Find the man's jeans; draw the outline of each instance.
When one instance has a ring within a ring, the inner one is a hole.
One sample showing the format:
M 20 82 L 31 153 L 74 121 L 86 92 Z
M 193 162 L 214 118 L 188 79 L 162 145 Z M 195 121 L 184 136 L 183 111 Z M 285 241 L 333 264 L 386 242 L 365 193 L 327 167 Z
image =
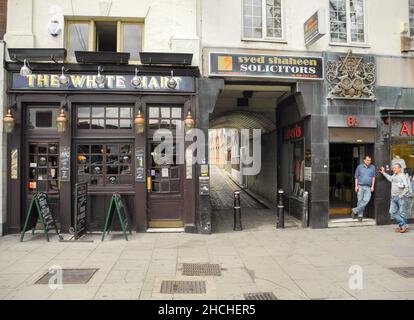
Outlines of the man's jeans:
M 407 215 L 408 211 L 409 201 L 408 197 L 404 197 L 400 198 L 399 196 L 393 196 L 391 199 L 390 212 L 391 218 L 395 219 L 399 226 L 401 228 L 407 225 Z
M 358 195 L 358 200 L 357 207 L 351 210 L 356 214 L 358 214 L 358 217 L 363 217 L 364 210 L 371 198 L 371 187 L 365 186 L 359 186 Z

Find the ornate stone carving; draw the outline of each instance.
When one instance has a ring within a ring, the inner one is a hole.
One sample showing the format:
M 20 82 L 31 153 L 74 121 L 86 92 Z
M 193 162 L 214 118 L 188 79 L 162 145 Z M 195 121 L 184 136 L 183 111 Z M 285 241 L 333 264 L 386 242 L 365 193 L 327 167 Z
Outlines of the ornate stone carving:
M 329 84 L 329 88 L 328 99 L 355 99 L 376 100 L 376 97 L 374 93 L 374 85 L 376 81 L 376 71 L 375 64 L 370 62 L 363 62 L 363 58 L 357 57 L 353 55 L 352 51 L 349 51 L 347 55 L 341 57 L 336 61 L 327 61 L 327 80 Z

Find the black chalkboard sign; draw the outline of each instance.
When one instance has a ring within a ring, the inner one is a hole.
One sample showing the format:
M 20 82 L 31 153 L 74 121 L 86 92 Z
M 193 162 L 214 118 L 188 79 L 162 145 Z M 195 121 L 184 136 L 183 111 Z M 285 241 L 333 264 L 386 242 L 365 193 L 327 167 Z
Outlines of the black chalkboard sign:
M 48 199 L 47 194 L 42 192 L 38 192 L 33 196 L 31 201 L 29 207 L 25 223 L 23 230 L 21 234 L 20 241 L 23 241 L 24 236 L 26 231 L 32 229 L 33 233 L 39 219 L 41 224 L 44 231 L 46 240 L 49 241 L 48 232 L 49 230 L 54 229 L 61 240 L 62 238 L 57 228 L 56 223 L 51 210 Z
M 88 186 L 86 182 L 82 183 L 77 183 L 75 186 L 75 205 L 74 228 L 74 235 L 75 239 L 79 239 L 81 237 L 86 234 L 87 213 L 88 207 Z
M 145 180 L 145 176 L 144 159 L 145 155 L 144 152 L 144 148 L 138 147 L 135 150 L 135 165 L 136 169 L 135 176 L 135 180 L 138 182 L 144 182 Z
M 106 233 L 108 233 L 113 221 L 114 216 L 115 212 L 120 222 L 121 229 L 123 233 L 126 240 L 128 241 L 127 231 L 128 225 L 128 211 L 126 206 L 120 194 L 115 192 L 111 197 L 105 221 L 105 224 L 102 237 L 102 241 L 103 241 Z
M 62 146 L 60 150 L 60 176 L 60 180 L 63 181 L 70 181 L 70 147 L 68 146 Z

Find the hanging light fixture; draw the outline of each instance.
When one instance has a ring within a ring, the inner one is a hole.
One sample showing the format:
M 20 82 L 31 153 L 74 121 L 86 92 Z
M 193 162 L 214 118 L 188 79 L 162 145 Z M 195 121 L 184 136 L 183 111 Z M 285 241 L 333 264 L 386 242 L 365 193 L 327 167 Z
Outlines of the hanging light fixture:
M 138 76 L 138 70 L 139 69 L 135 68 L 135 75 L 131 80 L 131 84 L 136 88 L 137 88 L 141 86 L 141 81 L 142 83 L 141 77 Z
M 98 73 L 95 79 L 95 82 L 99 85 L 101 85 L 105 83 L 105 76 L 100 73 L 104 70 L 103 69 L 101 66 L 98 66 Z
M 167 84 L 168 88 L 171 89 L 175 89 L 177 85 L 177 81 L 174 78 L 174 74 L 172 69 L 171 71 L 171 76 L 168 81 Z
M 8 134 L 12 132 L 14 128 L 15 124 L 15 120 L 11 111 L 15 104 L 13 106 L 9 107 L 7 113 L 4 117 L 3 119 L 4 131 Z
M 59 83 L 62 85 L 66 85 L 69 81 L 68 75 L 67 77 L 64 72 L 65 72 L 65 68 L 66 67 L 62 66 L 62 72 L 60 76 L 59 77 Z
M 29 68 L 27 64 L 28 64 L 26 59 L 24 59 L 24 64 L 21 68 L 20 71 L 20 75 L 26 77 L 32 74 L 32 70 Z
M 65 132 L 66 130 L 68 120 L 64 111 L 65 107 L 65 104 L 62 104 L 60 111 L 60 113 L 56 120 L 57 128 L 58 132 L 61 133 Z
M 145 119 L 143 115 L 142 114 L 141 107 L 138 111 L 134 120 L 135 130 L 137 134 L 140 134 L 144 132 L 145 124 Z
M 190 110 L 189 109 L 186 117 L 184 121 L 184 123 L 186 130 L 190 130 L 194 128 L 194 123 L 195 123 Z

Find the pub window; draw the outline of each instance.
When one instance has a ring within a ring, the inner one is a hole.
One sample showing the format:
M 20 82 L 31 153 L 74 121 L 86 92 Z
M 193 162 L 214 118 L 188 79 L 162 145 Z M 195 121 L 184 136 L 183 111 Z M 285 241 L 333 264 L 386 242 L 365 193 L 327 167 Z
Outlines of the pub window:
M 120 20 L 98 21 L 93 20 L 73 21 L 68 20 L 66 24 L 66 28 L 67 32 L 66 37 L 67 61 L 76 61 L 74 51 L 99 51 L 122 52 L 130 52 L 130 62 L 139 62 L 139 54 L 142 50 L 143 22 L 119 21 Z
M 58 175 L 59 171 L 59 162 L 58 151 L 59 147 L 58 143 L 33 143 L 29 143 L 29 169 L 28 190 L 34 192 L 58 193 L 59 191 Z
M 158 143 L 151 143 L 151 166 L 150 170 L 151 180 L 151 191 L 155 193 L 180 193 L 181 178 L 180 173 L 180 168 L 181 167 L 177 166 L 176 145 L 173 145 L 171 150 L 167 151 L 166 149 L 162 150 L 160 154 L 158 154 L 159 150 L 157 149 Z M 169 151 L 172 153 L 168 154 Z
M 410 31 L 411 43 L 411 47 L 414 47 L 414 0 L 409 0 L 409 21 Z
M 182 121 L 182 106 L 149 106 L 149 118 L 148 123 L 149 129 L 157 130 L 158 129 L 166 129 L 175 130 L 179 121 Z
M 132 185 L 133 181 L 132 171 L 131 167 L 132 163 L 132 145 L 127 143 L 113 143 L 109 144 L 83 144 L 77 146 L 77 182 L 88 182 L 91 187 L 104 187 L 120 185 Z
M 79 106 L 77 109 L 77 129 L 86 129 L 101 130 L 105 129 L 114 130 L 119 130 L 132 129 L 133 115 L 133 108 L 129 106 L 102 106 L 99 105 L 95 106 Z
M 56 120 L 58 116 L 58 108 L 40 108 L 30 107 L 28 110 L 28 129 L 55 129 L 57 128 L 56 124 Z
M 282 18 L 282 0 L 243 0 L 243 39 L 282 39 L 283 35 Z
M 365 26 L 365 5 L 364 0 L 330 0 L 330 27 L 331 41 L 334 43 L 366 43 Z

